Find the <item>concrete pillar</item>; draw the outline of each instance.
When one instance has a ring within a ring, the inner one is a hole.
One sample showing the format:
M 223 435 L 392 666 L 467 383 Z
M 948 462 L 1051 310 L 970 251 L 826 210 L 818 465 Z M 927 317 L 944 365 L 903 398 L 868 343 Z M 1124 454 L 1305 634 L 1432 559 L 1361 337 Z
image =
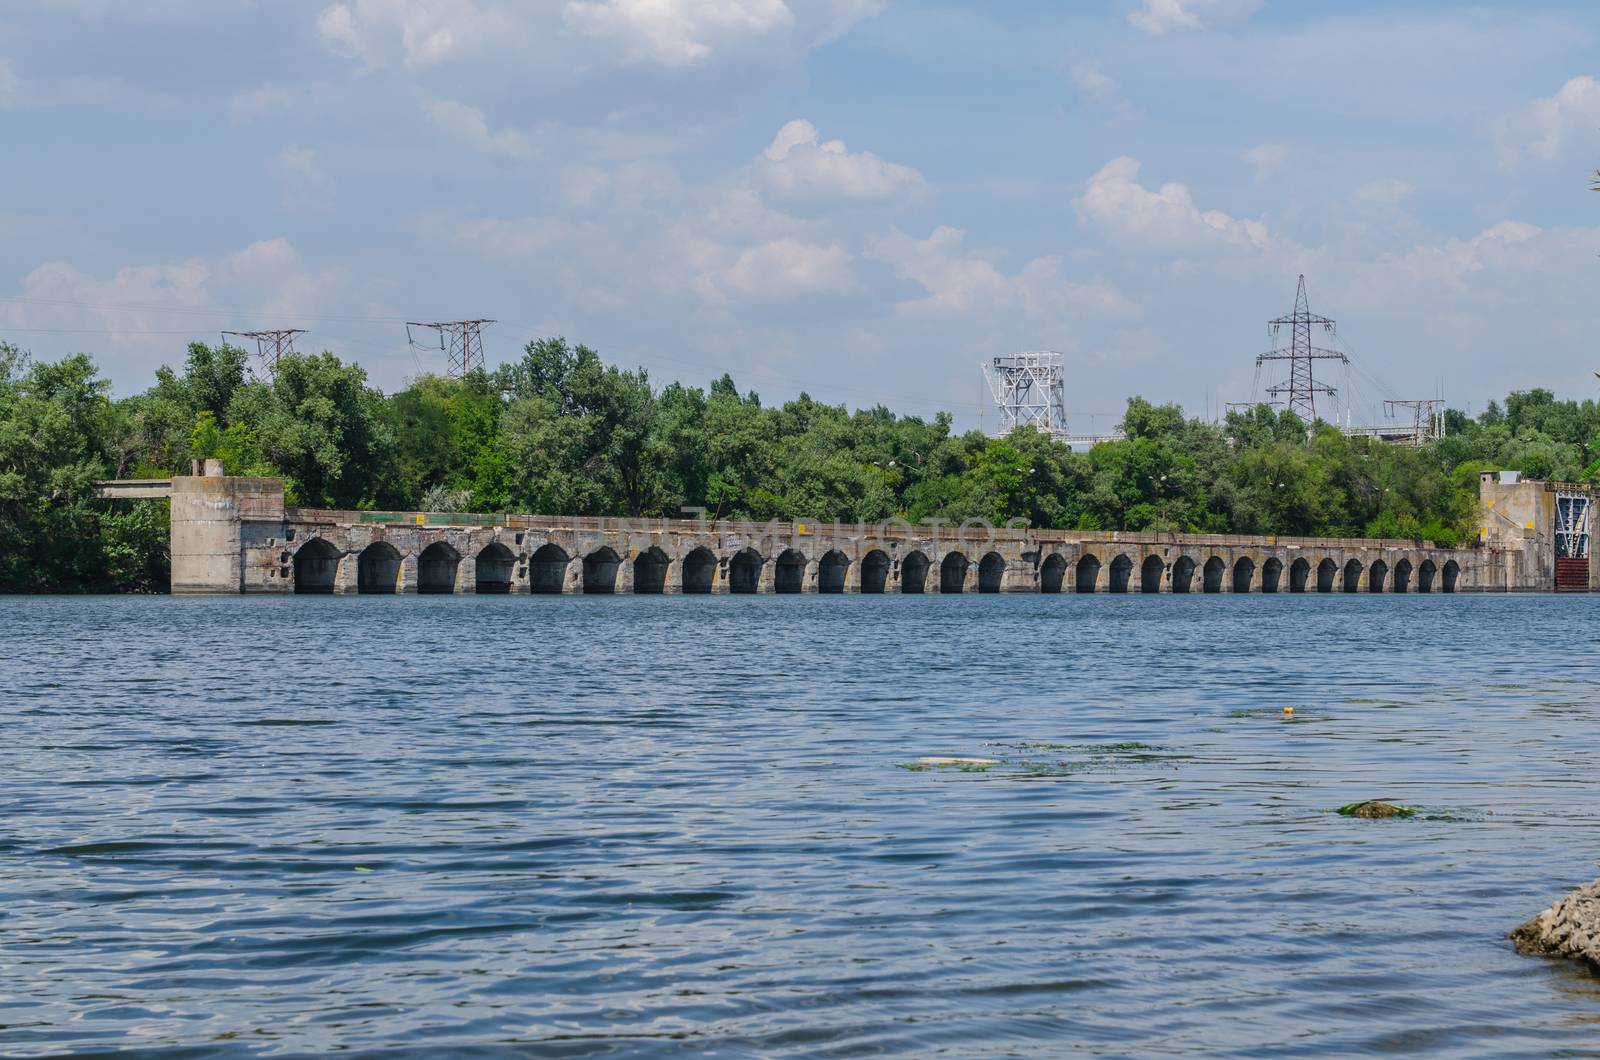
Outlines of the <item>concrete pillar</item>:
M 859 594 L 861 590 L 862 553 L 852 557 L 846 568 L 843 589 L 845 594 Z
M 409 552 L 402 555 L 398 576 L 398 580 L 395 591 L 399 594 L 416 594 L 418 587 L 418 555 L 414 552 Z
M 727 595 L 729 591 L 729 565 L 731 561 L 731 554 L 725 553 L 717 556 L 712 575 L 711 591 L 712 595 Z M 682 579 L 684 570 L 681 558 L 679 562 L 678 577 L 679 587 L 681 592 Z
M 819 586 L 820 562 L 818 558 L 807 559 L 802 576 L 801 592 L 807 594 L 817 594 Z
M 359 553 L 354 551 L 347 551 L 340 556 L 335 578 L 335 593 L 352 595 L 358 592 L 358 577 Z
M 613 591 L 617 594 L 632 594 L 634 590 L 635 561 L 638 554 L 628 554 L 622 553 L 620 558 Z
M 583 561 L 581 557 L 575 557 L 569 560 L 566 568 L 562 590 L 563 594 L 581 594 L 583 590 Z
M 775 592 L 776 556 L 763 557 L 760 573 L 757 584 L 757 592 L 763 594 L 771 594 Z
M 453 589 L 455 594 L 476 594 L 476 553 L 469 553 L 461 557 L 457 564 Z

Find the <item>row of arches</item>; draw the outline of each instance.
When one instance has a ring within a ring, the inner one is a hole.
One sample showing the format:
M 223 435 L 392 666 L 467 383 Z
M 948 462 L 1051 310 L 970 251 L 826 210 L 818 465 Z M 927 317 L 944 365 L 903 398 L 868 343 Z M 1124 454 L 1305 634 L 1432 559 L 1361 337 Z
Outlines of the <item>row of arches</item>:
M 1235 593 L 1318 592 L 1433 592 L 1436 587 L 1446 593 L 1455 592 L 1461 570 L 1456 560 L 1448 560 L 1441 569 L 1431 558 L 1417 565 L 1403 558 L 1392 568 L 1381 558 L 1364 567 L 1360 560 L 1351 558 L 1342 567 L 1331 558 L 1322 558 L 1313 569 L 1311 559 L 1296 558 L 1286 571 L 1278 557 L 1267 558 L 1258 569 L 1254 560 L 1244 556 L 1235 561 L 1230 571 L 1224 558 L 1212 555 L 1201 564 L 1190 556 L 1180 556 L 1169 565 L 1161 555 L 1146 556 L 1136 571 L 1133 559 L 1123 553 L 1111 560 L 1103 591 L 1161 593 L 1164 577 L 1170 577 L 1171 593 L 1221 593 L 1226 585 Z M 1102 591 L 1102 560 L 1094 554 L 1085 554 L 1072 569 L 1074 590 L 1082 594 Z M 1058 554 L 1053 554 L 1041 565 L 1041 591 L 1062 592 L 1069 564 Z
M 1226 584 L 1234 593 L 1319 592 L 1454 592 L 1461 569 L 1449 559 L 1441 569 L 1430 558 L 1415 566 L 1403 558 L 1391 568 L 1381 558 L 1366 566 L 1354 558 L 1341 566 L 1332 559 L 1295 558 L 1286 571 L 1281 560 L 1269 557 L 1258 568 L 1253 558 L 1241 557 L 1230 568 L 1220 555 L 1201 562 L 1184 554 L 1169 564 L 1159 555 L 1147 555 L 1137 566 L 1126 553 L 1114 557 L 1103 580 L 1101 558 L 1090 552 L 1071 565 L 1057 552 L 1040 565 L 1040 589 L 1047 594 L 1064 592 L 1069 581 L 1077 593 L 1159 593 L 1169 578 L 1171 593 L 1220 593 Z M 963 552 L 946 553 L 935 574 L 928 556 L 913 550 L 896 565 L 883 550 L 873 549 L 860 559 L 859 592 L 881 595 L 896 576 L 901 594 L 967 592 L 972 563 Z M 767 559 L 750 547 L 723 561 L 702 546 L 677 561 L 678 589 L 685 594 L 712 593 L 720 566 L 729 593 L 758 593 Z M 293 558 L 296 593 L 335 592 L 341 552 L 326 539 L 312 538 Z M 381 540 L 366 547 L 356 558 L 356 590 L 366 595 L 398 592 L 403 558 L 393 545 Z M 461 554 L 447 542 L 434 542 L 417 555 L 416 591 L 423 594 L 456 592 Z M 528 560 L 529 590 L 535 594 L 558 594 L 566 591 L 573 557 L 551 542 L 537 549 Z M 476 554 L 474 590 L 481 594 L 508 593 L 517 559 L 508 547 L 496 541 Z M 607 546 L 581 558 L 581 592 L 593 594 L 616 593 L 626 561 Z M 631 586 L 635 595 L 666 592 L 675 562 L 660 548 L 651 547 L 633 558 Z M 803 593 L 809 561 L 801 551 L 787 548 L 772 560 L 772 593 Z M 844 593 L 851 559 L 842 552 L 831 549 L 816 562 L 816 592 Z M 1007 562 L 998 552 L 988 552 L 978 560 L 975 587 L 979 593 L 999 593 L 1002 588 Z
M 326 539 L 312 538 L 294 556 L 294 584 L 296 593 L 335 593 L 341 552 Z M 356 557 L 356 591 L 363 594 L 391 594 L 399 591 L 403 557 L 393 545 L 381 540 L 364 548 Z M 434 542 L 417 555 L 417 593 L 455 593 L 461 554 L 447 542 Z M 537 549 L 528 559 L 529 592 L 556 595 L 565 591 L 573 557 L 551 542 Z M 492 542 L 476 556 L 476 593 L 509 593 L 516 558 L 507 546 Z M 616 593 L 625 562 L 614 550 L 606 546 L 582 557 L 581 592 L 592 594 Z M 674 562 L 661 548 L 651 547 L 632 560 L 632 593 L 658 594 L 666 591 Z M 721 562 L 709 548 L 696 548 L 677 562 L 680 592 L 711 594 Z M 726 560 L 722 573 L 730 593 L 758 593 L 766 560 L 756 549 L 746 548 Z M 786 549 L 772 560 L 772 593 L 803 593 L 809 561 L 799 550 Z M 887 592 L 894 565 L 888 554 L 875 548 L 860 559 L 859 592 L 870 594 Z M 816 563 L 816 592 L 844 593 L 851 559 L 842 552 L 830 549 Z M 912 551 L 900 561 L 897 573 L 902 594 L 929 592 L 930 559 L 920 551 Z M 971 563 L 963 553 L 953 552 L 943 557 L 937 575 L 937 591 L 948 594 L 966 591 Z M 999 552 L 986 553 L 977 564 L 977 592 L 1000 592 L 1006 564 Z

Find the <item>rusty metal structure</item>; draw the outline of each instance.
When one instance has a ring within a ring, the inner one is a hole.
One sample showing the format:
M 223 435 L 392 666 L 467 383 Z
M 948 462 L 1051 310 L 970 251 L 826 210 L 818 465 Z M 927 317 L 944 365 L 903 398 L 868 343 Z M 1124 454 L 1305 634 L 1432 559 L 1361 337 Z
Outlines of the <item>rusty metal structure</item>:
M 485 325 L 494 324 L 495 320 L 479 318 L 466 320 L 406 323 L 408 344 L 415 349 L 428 348 L 417 342 L 411 332 L 412 328 L 428 329 L 438 333 L 438 347 L 447 354 L 446 376 L 452 378 L 461 378 L 475 370 L 483 370 L 486 366 L 483 349 L 482 329 Z

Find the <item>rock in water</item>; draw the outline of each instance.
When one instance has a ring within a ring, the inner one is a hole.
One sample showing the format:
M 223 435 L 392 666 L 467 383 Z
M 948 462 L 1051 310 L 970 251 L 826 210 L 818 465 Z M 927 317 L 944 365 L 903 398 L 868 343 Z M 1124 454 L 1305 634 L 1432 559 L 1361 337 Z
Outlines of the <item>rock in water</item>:
M 1600 969 L 1600 879 L 1575 890 L 1541 913 L 1515 929 L 1509 936 L 1518 952 L 1530 955 L 1561 957 L 1585 961 Z

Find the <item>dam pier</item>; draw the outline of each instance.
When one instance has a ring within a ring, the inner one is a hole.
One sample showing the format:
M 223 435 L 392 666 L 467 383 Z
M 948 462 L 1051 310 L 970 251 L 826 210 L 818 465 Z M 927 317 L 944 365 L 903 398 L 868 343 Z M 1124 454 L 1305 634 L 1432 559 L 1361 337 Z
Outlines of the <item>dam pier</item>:
M 1600 579 L 1587 549 L 1587 505 L 1580 540 L 1571 532 L 1571 500 L 1549 484 L 1483 476 L 1483 526 L 1473 548 L 1446 548 L 1411 540 L 1085 531 L 889 523 L 757 522 L 323 510 L 285 506 L 283 484 L 278 479 L 223 476 L 214 461 L 200 475 L 101 483 L 103 497 L 170 498 L 173 593 L 473 594 L 982 593 L 1401 593 L 1532 592 L 1592 588 Z

